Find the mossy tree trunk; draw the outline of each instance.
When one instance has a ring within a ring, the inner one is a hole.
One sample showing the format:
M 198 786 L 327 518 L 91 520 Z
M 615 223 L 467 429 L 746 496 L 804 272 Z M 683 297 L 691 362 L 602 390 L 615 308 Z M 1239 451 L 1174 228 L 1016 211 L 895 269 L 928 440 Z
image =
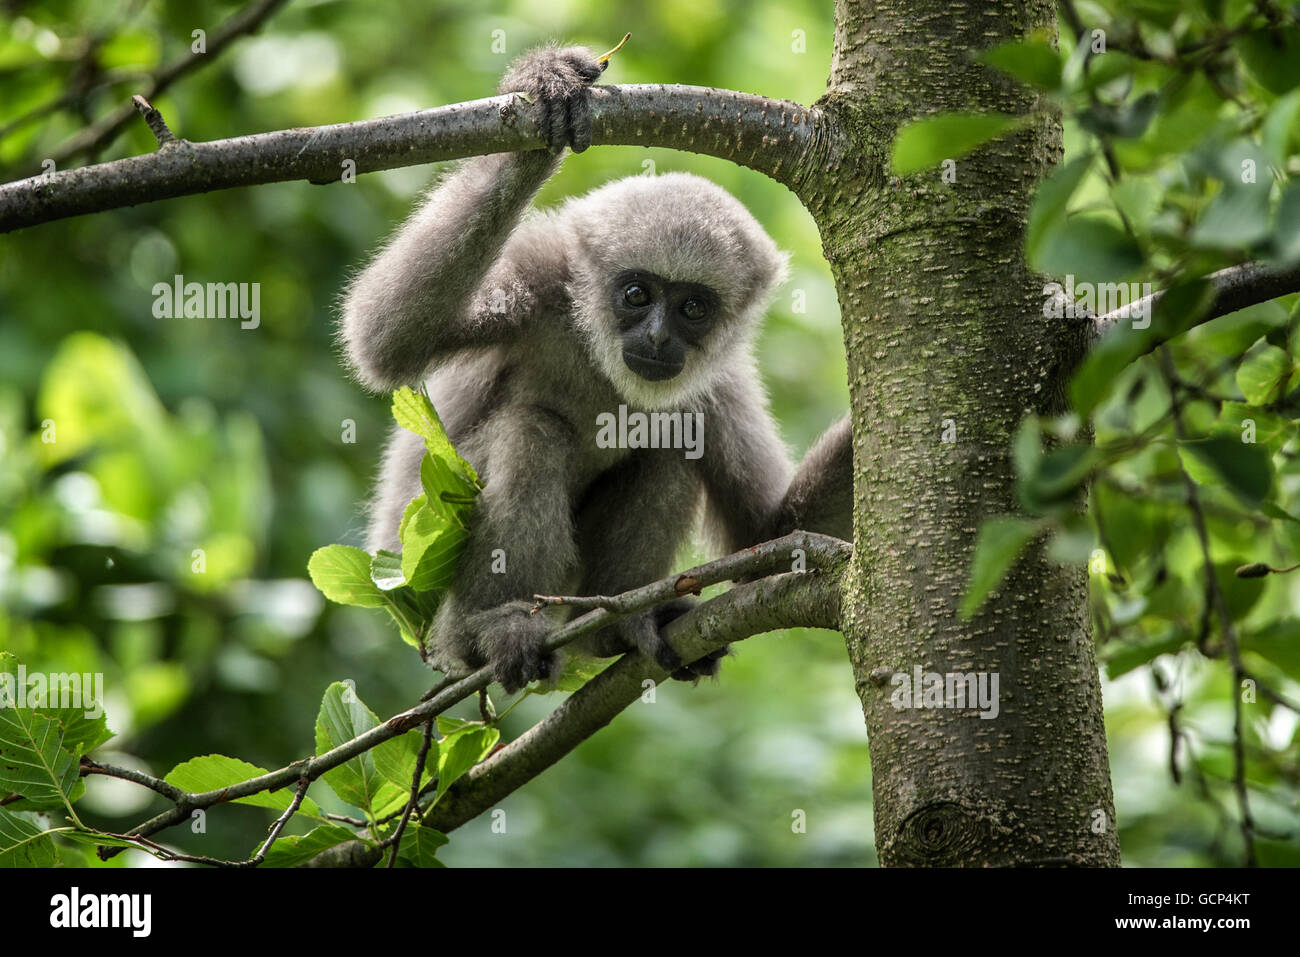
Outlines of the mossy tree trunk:
M 796 188 L 819 225 L 842 307 L 855 440 L 855 556 L 844 597 L 845 633 L 869 732 L 878 852 L 882 865 L 1117 865 L 1119 858 L 1098 675 L 1088 619 L 1086 569 L 1050 562 L 1042 545 L 1030 549 L 972 621 L 958 619 L 977 531 L 984 517 L 1019 512 L 1009 449 L 1023 414 L 1061 412 L 1064 383 L 1085 346 L 1083 329 L 1043 317 L 1043 280 L 1027 269 L 1022 252 L 1027 213 L 1036 183 L 1061 159 L 1059 115 L 1031 93 L 976 61 L 976 52 L 1038 29 L 1055 31 L 1054 5 L 1044 0 L 952 4 L 942 0 L 837 1 L 834 60 L 823 106 L 856 162 L 811 171 Z M 940 168 L 898 180 L 889 173 L 887 151 L 901 122 L 949 109 L 1035 114 L 1029 126 L 956 161 L 955 182 L 944 182 Z M 971 709 L 894 707 L 892 674 L 994 672 L 999 678 L 999 714 L 987 720 Z

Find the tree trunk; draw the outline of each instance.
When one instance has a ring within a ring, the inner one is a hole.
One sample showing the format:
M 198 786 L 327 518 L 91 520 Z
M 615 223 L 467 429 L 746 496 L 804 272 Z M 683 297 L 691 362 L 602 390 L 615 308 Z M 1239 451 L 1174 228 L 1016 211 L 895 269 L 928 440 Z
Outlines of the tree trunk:
M 842 308 L 855 439 L 855 556 L 843 605 L 846 637 L 869 733 L 878 852 L 882 865 L 1118 865 L 1119 857 L 1098 676 L 1088 617 L 1086 569 L 1050 562 L 1041 545 L 1030 548 L 972 622 L 958 620 L 975 538 L 982 518 L 1019 511 L 1009 449 L 1022 414 L 1061 412 L 1065 381 L 1085 346 L 1084 329 L 1042 316 L 1043 280 L 1027 270 L 1022 253 L 1027 211 L 1035 185 L 1061 157 L 1059 115 L 1031 93 L 974 60 L 976 52 L 1041 28 L 1055 32 L 1054 5 L 1046 0 L 951 4 L 937 0 L 837 1 L 834 60 L 823 107 L 840 126 L 855 162 L 808 174 L 797 189 L 818 224 Z M 1022 114 L 1038 111 L 1031 125 L 957 161 L 955 182 L 945 183 L 938 168 L 900 180 L 889 175 L 887 152 L 898 124 L 936 111 L 977 110 Z M 999 676 L 999 714 L 990 721 L 968 708 L 895 708 L 893 673 L 912 675 L 914 666 L 935 673 L 991 672 Z

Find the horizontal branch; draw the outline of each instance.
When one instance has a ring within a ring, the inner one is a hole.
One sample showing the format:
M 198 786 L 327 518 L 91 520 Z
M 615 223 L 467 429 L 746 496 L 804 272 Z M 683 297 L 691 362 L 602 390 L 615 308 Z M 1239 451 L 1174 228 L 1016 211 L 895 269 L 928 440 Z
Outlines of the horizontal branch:
M 485 667 L 442 687 L 417 705 L 321 755 L 305 759 L 230 786 L 205 792 L 170 794 L 176 805 L 127 832 L 129 836 L 148 836 L 187 820 L 193 811 L 266 791 L 274 791 L 300 780 L 313 781 L 322 774 L 434 717 L 492 683 L 491 668 Z M 600 630 L 625 615 L 678 597 L 677 582 L 688 577 L 706 586 L 751 575 L 767 574 L 790 569 L 793 550 L 801 550 L 809 568 L 836 568 L 849 558 L 853 546 L 829 536 L 799 531 L 704 564 L 623 594 L 626 611 L 594 610 L 561 626 L 547 639 L 547 649 L 558 649 L 582 636 Z M 120 852 L 120 848 L 100 848 L 100 856 L 106 859 Z M 819 618 L 791 623 L 815 627 Z M 689 648 L 679 650 L 687 663 L 701 656 L 687 657 Z
M 1220 270 L 1206 277 L 1214 292 L 1207 311 L 1192 325 L 1199 325 L 1248 307 L 1269 301 L 1283 295 L 1300 291 L 1300 263 L 1287 267 L 1270 266 L 1258 263 L 1247 263 Z M 1165 291 L 1161 290 L 1102 316 L 1094 318 L 1094 331 L 1098 337 L 1114 327 L 1136 315 L 1148 316 L 1164 297 Z M 1153 351 L 1160 343 L 1155 341 L 1150 347 Z
M 63 218 L 220 189 L 293 180 L 322 184 L 341 181 L 346 170 L 361 173 L 492 153 L 537 149 L 545 146 L 536 123 L 536 105 L 514 93 L 378 119 L 310 128 L 299 128 L 208 142 L 177 140 L 151 154 L 0 184 L 0 233 Z M 784 101 L 712 88 L 676 85 L 593 86 L 591 93 L 592 141 L 598 145 L 635 145 L 681 149 L 731 160 L 766 174 L 794 188 L 813 163 L 827 163 L 830 124 L 819 110 Z
M 549 716 L 460 779 L 427 813 L 423 823 L 446 833 L 496 805 L 499 801 L 549 768 L 644 694 L 647 680 L 658 684 L 666 679 L 669 672 L 637 651 L 625 655 L 563 701 Z M 684 662 L 692 662 L 707 654 L 757 634 L 788 627 L 840 628 L 839 574 L 811 571 L 783 574 L 740 585 L 709 601 L 696 606 L 664 628 L 666 637 Z

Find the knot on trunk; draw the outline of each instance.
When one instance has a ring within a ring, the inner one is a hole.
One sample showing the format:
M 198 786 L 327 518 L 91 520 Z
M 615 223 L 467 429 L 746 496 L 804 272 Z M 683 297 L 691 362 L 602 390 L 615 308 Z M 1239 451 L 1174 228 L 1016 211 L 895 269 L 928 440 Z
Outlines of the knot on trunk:
M 964 862 L 978 858 L 977 849 L 987 846 L 991 831 L 989 822 L 972 810 L 952 801 L 939 801 L 926 805 L 913 812 L 902 822 L 894 839 L 890 843 L 889 863 L 895 866 L 961 866 Z

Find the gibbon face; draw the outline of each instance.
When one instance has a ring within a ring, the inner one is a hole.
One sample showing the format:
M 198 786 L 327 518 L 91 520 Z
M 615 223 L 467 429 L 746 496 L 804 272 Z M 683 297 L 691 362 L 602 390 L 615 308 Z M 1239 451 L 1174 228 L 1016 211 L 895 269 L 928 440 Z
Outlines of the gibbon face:
M 569 293 L 578 327 L 583 332 L 592 359 L 626 400 L 643 408 L 662 409 L 692 404 L 710 391 L 719 376 L 748 362 L 751 339 L 775 290 L 786 274 L 786 257 L 741 203 L 717 185 L 691 174 L 673 174 L 626 177 L 566 202 L 554 215 L 569 237 Z
M 612 284 L 611 307 L 621 338 L 623 362 L 630 371 L 650 383 L 670 380 L 683 371 L 688 349 L 699 346 L 718 318 L 720 306 L 719 294 L 710 287 L 701 283 L 671 281 L 648 271 L 627 270 L 616 276 Z

